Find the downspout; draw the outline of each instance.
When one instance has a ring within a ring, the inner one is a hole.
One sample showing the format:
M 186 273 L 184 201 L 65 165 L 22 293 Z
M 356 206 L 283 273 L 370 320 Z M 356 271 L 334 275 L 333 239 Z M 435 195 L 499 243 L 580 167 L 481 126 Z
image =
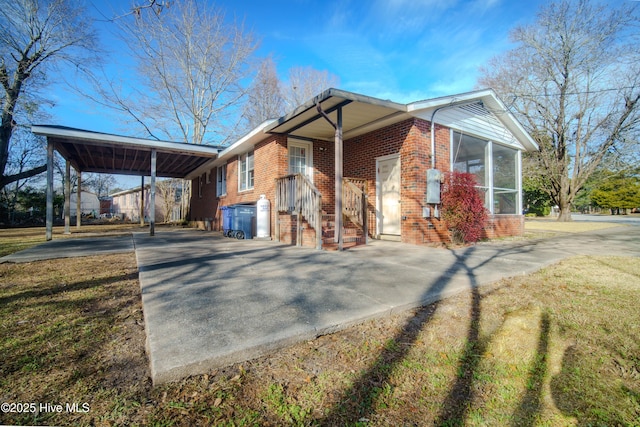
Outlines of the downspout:
M 431 127 L 430 132 L 431 154 L 431 169 L 435 169 L 436 156 L 435 147 L 435 127 L 434 118 L 437 112 L 443 109 L 448 108 L 453 106 L 447 106 L 441 107 L 435 109 L 431 115 L 430 124 Z

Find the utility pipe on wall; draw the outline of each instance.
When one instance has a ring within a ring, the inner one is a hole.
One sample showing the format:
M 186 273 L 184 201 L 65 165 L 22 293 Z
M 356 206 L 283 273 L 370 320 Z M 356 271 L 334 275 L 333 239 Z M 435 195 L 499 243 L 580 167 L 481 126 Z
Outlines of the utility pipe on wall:
M 430 133 L 431 147 L 431 168 L 435 169 L 436 160 L 435 141 L 435 124 L 434 120 L 436 113 L 442 110 L 461 106 L 474 104 L 478 104 L 483 105 L 482 101 L 474 100 L 475 101 L 467 102 L 463 101 L 459 102 L 453 102 L 448 105 L 436 108 L 433 112 L 431 116 L 430 123 L 431 129 Z

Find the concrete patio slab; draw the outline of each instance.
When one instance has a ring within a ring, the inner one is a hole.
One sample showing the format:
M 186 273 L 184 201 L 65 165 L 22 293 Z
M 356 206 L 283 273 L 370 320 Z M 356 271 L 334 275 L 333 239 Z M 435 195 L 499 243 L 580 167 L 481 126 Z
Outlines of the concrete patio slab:
M 323 335 L 372 318 L 430 303 L 469 288 L 493 282 L 502 278 L 530 273 L 566 257 L 577 254 L 598 255 L 604 254 L 640 256 L 640 227 L 625 227 L 555 239 L 484 244 L 452 250 L 421 247 L 394 242 L 373 241 L 370 245 L 343 252 L 329 252 L 281 245 L 274 242 L 225 239 L 221 234 L 187 230 L 150 236 L 140 233 L 134 235 L 147 333 L 147 344 L 154 384 L 159 384 L 262 355 L 289 344 Z

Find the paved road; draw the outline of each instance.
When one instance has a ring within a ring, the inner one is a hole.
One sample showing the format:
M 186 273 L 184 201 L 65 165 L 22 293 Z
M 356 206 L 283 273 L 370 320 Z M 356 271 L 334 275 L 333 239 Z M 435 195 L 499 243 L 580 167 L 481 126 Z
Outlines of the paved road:
M 605 215 L 583 214 L 573 214 L 571 218 L 575 221 L 596 222 L 606 222 L 617 223 L 636 226 L 640 226 L 640 215 Z

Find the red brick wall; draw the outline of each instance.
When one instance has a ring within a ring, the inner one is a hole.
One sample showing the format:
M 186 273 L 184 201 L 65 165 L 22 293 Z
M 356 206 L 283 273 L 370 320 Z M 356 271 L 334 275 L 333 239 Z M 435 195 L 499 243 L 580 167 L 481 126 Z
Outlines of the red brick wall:
M 209 178 L 209 183 L 207 183 L 207 172 L 191 181 L 192 189 L 192 194 L 190 206 L 190 220 L 199 228 L 204 228 L 206 219 L 215 218 L 215 214 L 217 210 L 217 200 L 215 196 L 216 188 L 216 169 L 214 168 L 208 172 Z M 202 183 L 201 188 L 199 183 Z
M 297 216 L 288 214 L 280 213 L 280 241 L 285 244 L 296 245 L 297 241 Z M 302 246 L 306 247 L 315 248 L 316 246 L 316 231 L 309 225 L 307 221 L 303 219 L 302 224 Z
M 491 239 L 496 238 L 512 236 L 522 236 L 524 233 L 524 215 L 491 215 L 485 229 L 482 237 Z
M 344 177 L 365 178 L 368 184 L 368 229 L 371 236 L 376 235 L 376 158 L 399 153 L 402 173 L 401 178 L 401 236 L 403 242 L 415 244 L 449 241 L 449 233 L 441 220 L 434 218 L 422 219 L 422 210 L 426 200 L 426 174 L 431 165 L 430 122 L 416 118 L 412 118 L 369 133 L 344 141 Z M 275 213 L 272 208 L 275 201 L 275 178 L 288 174 L 287 136 L 273 134 L 254 146 L 254 189 L 238 192 L 238 158 L 232 158 L 227 164 L 227 195 L 218 198 L 215 194 L 216 180 L 215 169 L 211 172 L 210 184 L 203 184 L 202 198 L 198 197 L 197 186 L 198 180 L 193 180 L 192 219 L 201 221 L 205 218 L 215 218 L 214 229 L 222 230 L 221 212 L 217 207 L 239 203 L 256 202 L 261 194 L 265 194 L 271 203 L 271 235 L 275 236 Z M 334 213 L 335 195 L 334 181 L 335 159 L 333 141 L 313 141 L 314 183 L 322 194 L 323 210 L 330 214 Z M 521 215 L 501 215 L 492 217 L 486 231 L 486 237 L 500 237 L 510 235 L 522 235 L 524 222 Z M 435 126 L 436 168 L 443 172 L 450 170 L 450 131 L 447 127 Z M 295 245 L 295 218 L 282 214 L 281 219 L 281 240 Z M 305 221 L 304 245 L 315 246 L 315 231 Z
M 238 191 L 238 168 L 239 162 L 237 156 L 227 162 L 227 194 L 219 197 L 215 194 L 216 186 L 216 172 L 214 167 L 211 176 L 211 185 L 204 185 L 203 197 L 198 199 L 197 186 L 198 179 L 193 180 L 194 189 L 191 205 L 191 217 L 197 224 L 205 218 L 214 218 L 213 230 L 222 230 L 222 212 L 218 207 L 242 203 L 253 203 L 257 201 L 262 193 L 273 205 L 275 200 L 275 178 L 286 174 L 288 163 L 286 140 L 286 136 L 274 135 L 269 137 L 254 146 L 254 188 L 243 191 Z M 273 235 L 275 214 L 271 209 L 271 234 Z
M 403 218 L 401 225 L 402 242 L 417 244 L 429 242 L 448 241 L 448 234 L 440 220 L 434 219 L 426 220 L 422 218 L 422 208 L 425 204 L 426 190 L 426 173 L 431 166 L 430 122 L 415 118 L 407 120 L 373 132 L 345 141 L 345 153 L 344 176 L 367 179 L 369 200 L 368 221 L 369 235 L 376 235 L 376 158 L 399 153 L 401 165 L 401 214 Z M 442 171 L 449 171 L 449 129 L 438 125 L 435 130 L 436 167 Z
M 323 210 L 330 214 L 334 213 L 335 201 L 335 150 L 333 141 L 330 142 L 317 140 L 313 142 L 313 152 L 314 172 L 313 183 L 320 192 L 322 196 Z

